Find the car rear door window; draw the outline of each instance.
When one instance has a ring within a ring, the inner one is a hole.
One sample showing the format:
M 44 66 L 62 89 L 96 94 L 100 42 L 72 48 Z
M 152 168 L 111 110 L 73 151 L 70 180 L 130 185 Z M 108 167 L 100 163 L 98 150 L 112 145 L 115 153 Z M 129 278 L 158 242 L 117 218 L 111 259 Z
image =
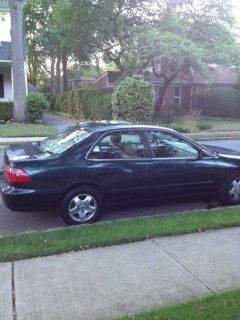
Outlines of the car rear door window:
M 145 157 L 145 150 L 144 145 L 140 136 L 138 133 L 129 131 L 131 132 L 115 132 L 108 134 L 99 141 L 94 147 L 90 153 L 88 158 L 91 159 L 137 159 Z
M 169 132 L 159 131 L 147 131 L 147 138 L 151 146 L 153 152 L 156 158 L 198 158 L 198 150 L 192 144 L 180 137 L 179 137 L 173 133 Z

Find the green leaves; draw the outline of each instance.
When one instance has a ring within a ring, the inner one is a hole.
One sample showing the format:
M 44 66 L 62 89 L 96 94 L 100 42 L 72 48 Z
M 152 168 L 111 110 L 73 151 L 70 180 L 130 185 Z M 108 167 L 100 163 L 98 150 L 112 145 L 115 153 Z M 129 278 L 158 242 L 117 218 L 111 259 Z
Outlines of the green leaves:
M 48 110 L 49 106 L 48 102 L 44 95 L 40 93 L 30 93 L 27 98 L 27 107 L 29 114 L 29 115 L 31 122 L 37 122 L 41 121 L 42 115 L 42 114 Z
M 153 115 L 154 101 L 154 90 L 152 85 L 145 81 L 142 77 L 138 76 L 128 77 L 122 81 L 114 93 L 112 97 L 113 113 L 114 118 L 127 120 L 138 121 L 149 121 Z

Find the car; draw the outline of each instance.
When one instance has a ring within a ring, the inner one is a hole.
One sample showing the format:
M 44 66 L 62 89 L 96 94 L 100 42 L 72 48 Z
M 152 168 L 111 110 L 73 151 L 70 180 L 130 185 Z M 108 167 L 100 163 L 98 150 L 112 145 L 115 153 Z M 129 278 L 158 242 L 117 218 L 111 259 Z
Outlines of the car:
M 155 126 L 147 126 L 118 121 L 81 122 L 37 143 L 27 143 L 9 146 L 4 153 L 4 164 L 0 181 L 1 196 L 4 204 L 12 211 L 29 211 L 58 210 L 66 223 L 74 225 L 93 222 L 98 218 L 105 207 L 122 203 L 134 203 L 138 201 L 160 199 L 170 199 L 198 197 L 218 198 L 222 204 L 233 205 L 240 203 L 240 154 L 230 154 L 232 152 L 218 153 L 187 138 L 172 129 Z

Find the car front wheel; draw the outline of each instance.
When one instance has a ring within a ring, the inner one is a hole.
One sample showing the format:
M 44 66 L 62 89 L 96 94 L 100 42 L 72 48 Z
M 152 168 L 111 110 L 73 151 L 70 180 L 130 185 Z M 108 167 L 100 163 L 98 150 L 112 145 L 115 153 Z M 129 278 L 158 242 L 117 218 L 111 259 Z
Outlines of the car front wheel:
M 62 217 L 67 224 L 73 225 L 77 225 L 81 224 L 94 222 L 99 217 L 103 204 L 102 196 L 100 194 L 97 190 L 91 187 L 87 186 L 82 186 L 74 189 L 69 192 L 64 198 L 61 205 L 61 213 Z
M 240 204 L 240 172 L 237 172 L 232 174 L 228 177 L 227 178 L 223 184 L 220 191 L 220 200 L 223 204 L 228 205 L 235 205 Z

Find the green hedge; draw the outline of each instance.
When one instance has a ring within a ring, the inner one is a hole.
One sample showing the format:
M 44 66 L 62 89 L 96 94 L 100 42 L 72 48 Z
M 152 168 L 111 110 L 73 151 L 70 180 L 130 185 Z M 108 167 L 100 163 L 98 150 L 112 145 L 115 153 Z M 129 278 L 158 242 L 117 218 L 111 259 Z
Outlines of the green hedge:
M 111 95 L 103 90 L 96 89 L 92 88 L 85 88 L 83 89 L 71 91 L 62 95 L 55 95 L 51 100 L 50 106 L 52 111 L 60 112 L 80 120 L 108 120 L 112 119 Z
M 5 122 L 11 120 L 13 117 L 13 103 L 11 102 L 0 102 L 0 121 L 4 121 Z
M 231 88 L 227 87 L 220 87 L 218 88 L 214 88 L 208 92 L 204 94 L 198 95 L 197 100 L 198 100 L 197 104 L 197 108 L 202 109 L 202 114 L 207 116 L 226 117 L 235 117 L 240 118 L 240 92 Z

